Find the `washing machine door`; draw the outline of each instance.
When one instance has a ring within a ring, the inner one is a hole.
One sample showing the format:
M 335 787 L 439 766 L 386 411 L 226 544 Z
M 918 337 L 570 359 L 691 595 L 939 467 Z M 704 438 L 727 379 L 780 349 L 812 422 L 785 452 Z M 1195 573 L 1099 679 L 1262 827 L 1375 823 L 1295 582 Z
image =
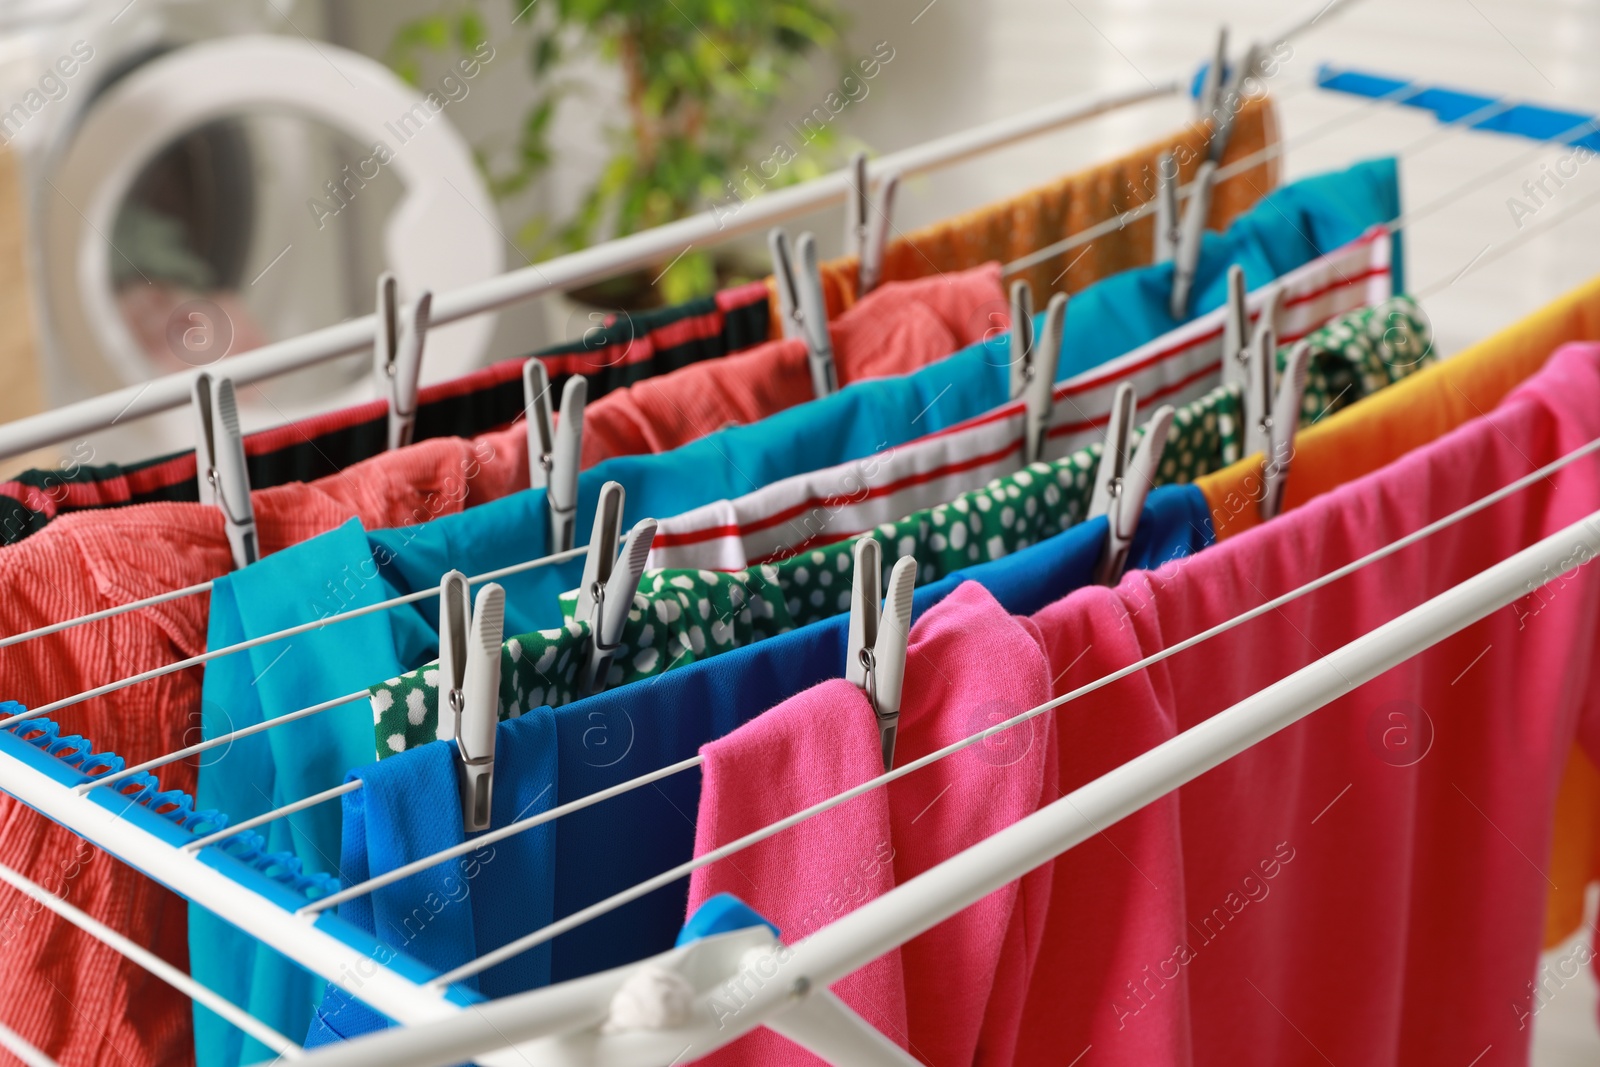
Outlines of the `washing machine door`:
M 62 403 L 198 366 L 371 310 L 374 277 L 382 268 L 394 271 L 404 295 L 453 289 L 500 273 L 503 261 L 494 205 L 466 144 L 443 113 L 381 65 L 349 50 L 279 37 L 251 36 L 200 43 L 167 53 L 128 74 L 93 101 L 63 148 L 46 165 L 48 181 L 38 183 L 42 296 L 50 342 L 45 374 L 53 403 Z M 353 357 L 245 392 L 247 426 L 270 425 L 371 398 L 370 361 Z M 481 365 L 494 325 L 493 316 L 481 316 L 428 332 L 422 380 L 449 378 Z M 150 447 L 185 446 L 186 422 L 173 419 Z

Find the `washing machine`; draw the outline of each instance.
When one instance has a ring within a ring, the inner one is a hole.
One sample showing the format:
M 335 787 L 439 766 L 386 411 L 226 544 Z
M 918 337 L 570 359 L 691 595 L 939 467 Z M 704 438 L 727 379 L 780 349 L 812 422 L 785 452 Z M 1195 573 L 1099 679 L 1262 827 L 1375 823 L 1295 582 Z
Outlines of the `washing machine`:
M 492 276 L 505 268 L 497 212 L 467 144 L 441 110 L 375 60 L 322 40 L 329 16 L 320 3 L 259 0 L 23 0 L 0 17 L 0 136 L 20 159 L 29 205 L 29 236 L 41 379 L 52 407 L 193 367 L 225 364 L 230 356 L 372 311 L 375 277 L 386 268 L 396 275 L 403 299 L 429 288 L 438 293 Z M 246 429 L 280 424 L 375 396 L 369 357 L 357 354 L 241 391 Z M 482 366 L 494 325 L 490 315 L 430 331 L 422 363 L 425 384 Z M 193 444 L 188 413 L 176 412 L 95 435 L 94 454 L 119 462 Z

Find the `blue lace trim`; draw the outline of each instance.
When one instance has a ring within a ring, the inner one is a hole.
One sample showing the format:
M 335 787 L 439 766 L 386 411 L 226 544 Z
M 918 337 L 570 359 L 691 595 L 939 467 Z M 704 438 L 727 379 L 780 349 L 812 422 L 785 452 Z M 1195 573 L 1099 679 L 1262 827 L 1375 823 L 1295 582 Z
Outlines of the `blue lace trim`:
M 244 831 L 213 846 L 262 874 L 314 900 L 336 891 L 342 886 L 338 879 L 326 874 L 304 871 L 299 857 L 287 852 L 267 852 L 265 838 L 252 831 Z M 213 809 L 195 811 L 193 798 L 181 790 L 161 790 L 158 778 L 147 772 L 141 772 L 112 785 L 116 791 L 199 837 L 226 828 L 229 815 Z M 80 735 L 62 735 L 56 722 L 40 717 L 2 727 L 19 738 L 66 763 L 92 779 L 120 771 L 126 766 L 124 759 L 113 753 L 95 753 L 93 743 Z

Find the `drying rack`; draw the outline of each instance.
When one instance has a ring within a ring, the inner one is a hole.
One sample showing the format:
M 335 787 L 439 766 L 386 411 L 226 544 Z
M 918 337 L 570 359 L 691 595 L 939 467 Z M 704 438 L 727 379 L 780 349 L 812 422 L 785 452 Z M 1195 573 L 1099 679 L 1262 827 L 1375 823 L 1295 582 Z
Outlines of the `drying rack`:
M 353 785 L 330 790 L 199 839 L 104 785 L 365 696 L 365 692 L 329 701 L 75 787 L 62 783 L 56 758 L 0 729 L 0 789 L 356 996 L 401 1026 L 310 1053 L 19 873 L 0 866 L 0 878 L 222 1016 L 286 1059 L 321 1064 L 438 1067 L 470 1059 L 485 1064 L 665 1065 L 689 1062 L 763 1025 L 837 1064 L 912 1064 L 916 1061 L 860 1018 L 828 989 L 832 983 L 1247 748 L 1556 577 L 1572 559 L 1600 556 L 1600 511 L 1549 536 L 991 836 L 790 946 L 760 925 L 713 935 L 634 964 L 487 1003 L 461 982 L 496 962 L 776 833 L 1135 673 L 1372 565 L 1600 450 L 1600 438 L 1424 528 L 1193 637 L 836 796 L 512 943 L 448 974 L 436 974 L 342 921 L 331 909 L 339 901 L 415 872 L 417 864 L 314 902 L 226 857 L 201 856 L 206 844 L 349 792 Z M 844 172 L 748 202 L 731 223 L 707 213 L 435 298 L 432 321 L 449 322 L 656 261 L 689 243 L 724 240 L 846 198 L 852 186 Z M 873 166 L 880 173 L 925 171 L 1140 101 L 1181 91 L 1186 78 L 1141 90 L 1056 104 L 885 157 Z M 108 425 L 118 417 L 150 414 L 189 402 L 193 374 L 173 376 L 0 427 L 0 455 L 12 455 Z M 229 362 L 235 380 L 249 383 L 373 345 L 375 320 L 370 316 L 259 349 Z M 688 760 L 474 839 L 471 849 L 688 768 Z M 1 723 L 47 714 L 99 694 L 246 647 L 242 644 L 47 704 Z M 1016 270 L 1085 243 L 1154 209 L 1154 202 L 1007 265 Z M 200 586 L 0 639 L 0 648 L 149 603 L 204 591 Z M 1497 254 L 1548 231 L 1597 200 L 1590 196 L 1526 229 Z M 2 1025 L 0 1043 L 32 1065 L 51 1061 Z M 1446 123 L 1444 129 L 1473 127 L 1509 107 L 1492 102 Z M 743 992 L 736 1014 L 715 1013 L 710 1000 L 732 980 Z M 623 1021 L 614 1008 L 620 991 L 657 1009 Z M 1403 104 L 1416 90 L 1402 84 L 1357 109 Z M 1266 39 L 1287 40 L 1327 15 L 1336 2 Z M 360 610 L 383 610 L 439 593 L 433 588 Z M 506 570 L 548 565 L 584 552 L 576 548 Z M 1396 231 L 1447 201 L 1441 198 L 1391 224 Z M 1296 144 L 1292 140 L 1234 164 L 1247 167 Z M 1309 132 L 1303 141 L 1349 124 L 1348 116 Z M 280 641 L 295 629 L 247 642 Z M 1590 121 L 1567 138 L 1596 130 Z M 1481 186 L 1482 174 L 1457 191 Z

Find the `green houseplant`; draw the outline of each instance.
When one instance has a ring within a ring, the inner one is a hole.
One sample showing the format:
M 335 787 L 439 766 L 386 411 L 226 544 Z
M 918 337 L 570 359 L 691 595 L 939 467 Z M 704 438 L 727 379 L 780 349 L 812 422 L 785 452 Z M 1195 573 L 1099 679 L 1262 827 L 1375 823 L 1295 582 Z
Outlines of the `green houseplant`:
M 804 68 L 838 56 L 840 16 L 832 0 L 510 0 L 516 26 L 529 25 L 528 67 L 537 94 L 508 145 L 479 156 L 496 196 L 509 197 L 527 188 L 552 162 L 551 123 L 561 105 L 584 90 L 571 71 L 575 61 L 596 60 L 620 69 L 624 109 L 606 126 L 612 152 L 575 212 L 565 220 L 536 216 L 517 232 L 522 247 L 537 259 L 587 246 L 607 236 L 635 232 L 703 210 L 735 193 L 734 177 L 773 157 L 765 133 L 781 92 Z M 425 53 L 476 49 L 487 33 L 480 0 L 466 0 L 405 24 L 397 33 L 388 60 L 402 76 L 420 83 Z M 714 289 L 720 268 L 709 253 L 694 249 L 660 268 L 653 292 L 648 290 L 657 270 L 628 280 L 590 299 L 619 306 L 679 301 Z M 781 166 L 762 170 L 763 186 L 787 185 L 822 173 L 833 160 L 837 134 L 831 126 L 810 131 L 804 152 L 789 153 Z

